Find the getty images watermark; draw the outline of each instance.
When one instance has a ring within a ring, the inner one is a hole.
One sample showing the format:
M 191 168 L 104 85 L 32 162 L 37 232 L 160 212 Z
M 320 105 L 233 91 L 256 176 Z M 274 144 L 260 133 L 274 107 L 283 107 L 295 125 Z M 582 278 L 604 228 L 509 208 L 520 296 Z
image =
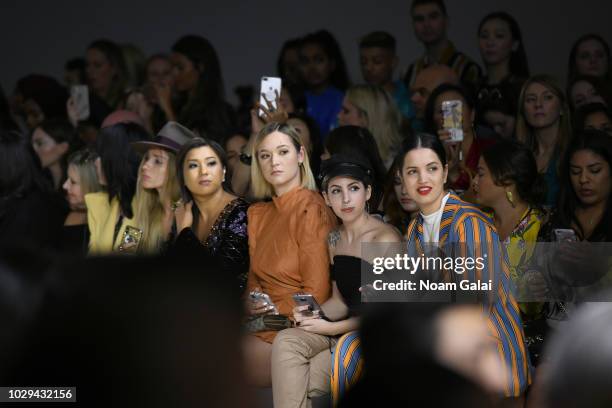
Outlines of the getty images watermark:
M 496 245 L 475 242 L 466 244 L 430 245 L 410 248 L 407 243 L 387 244 L 362 244 L 361 284 L 362 302 L 405 302 L 442 301 L 474 302 L 491 301 L 503 293 L 511 293 L 518 302 L 557 302 L 612 301 L 612 295 L 602 295 L 612 293 L 612 243 L 534 243 L 519 242 L 514 246 Z

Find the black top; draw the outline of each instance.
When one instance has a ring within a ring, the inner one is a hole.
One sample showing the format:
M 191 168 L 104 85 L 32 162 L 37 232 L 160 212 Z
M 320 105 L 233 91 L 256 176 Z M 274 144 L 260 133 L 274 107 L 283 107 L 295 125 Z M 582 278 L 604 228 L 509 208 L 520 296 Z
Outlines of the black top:
M 60 241 L 61 250 L 71 254 L 84 256 L 87 254 L 90 235 L 89 229 L 87 224 L 80 225 L 72 225 L 68 226 L 64 225 L 62 230 L 61 243 Z
M 247 210 L 249 205 L 243 198 L 237 198 L 227 204 L 218 217 L 205 241 L 201 242 L 191 228 L 186 228 L 181 231 L 174 244 L 173 250 L 205 253 L 216 258 L 224 272 L 230 273 L 236 276 L 237 284 L 242 292 L 246 286 L 249 264 L 249 257 L 247 227 Z
M 20 196 L 6 197 L 0 197 L 0 247 L 13 246 L 25 246 L 43 249 L 56 249 L 59 242 L 63 225 L 68 209 L 67 203 L 61 195 L 33 190 Z
M 357 257 L 345 255 L 335 255 L 333 259 L 333 265 L 331 265 L 331 278 L 336 284 L 349 310 L 350 315 L 359 315 L 361 307 L 361 293 L 358 289 L 367 282 L 362 283 L 362 275 L 368 276 L 368 271 L 371 271 L 372 267 L 369 263 L 362 259 Z

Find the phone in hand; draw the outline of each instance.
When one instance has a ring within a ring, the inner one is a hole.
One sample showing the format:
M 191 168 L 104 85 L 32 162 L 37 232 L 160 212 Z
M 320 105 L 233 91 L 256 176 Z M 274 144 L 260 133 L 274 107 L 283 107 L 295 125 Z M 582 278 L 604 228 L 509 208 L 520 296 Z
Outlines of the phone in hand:
M 305 314 L 314 314 L 315 312 L 322 316 L 323 314 L 320 306 L 312 294 L 301 293 L 297 293 L 292 296 L 296 305 L 299 306 L 308 306 L 308 312 Z
M 462 142 L 464 137 L 463 132 L 463 109 L 461 100 L 451 100 L 449 101 L 443 101 L 441 107 L 443 119 L 443 129 L 449 131 L 450 135 L 448 142 Z
M 260 91 L 260 105 L 264 106 L 267 109 L 269 105 L 268 102 L 271 104 L 274 110 L 278 108 L 276 101 L 277 95 L 281 95 L 282 80 L 278 77 L 267 77 L 265 76 L 261 78 Z M 262 109 L 259 109 L 259 116 L 263 117 L 264 113 Z
M 273 314 L 279 314 L 278 309 L 271 299 L 269 295 L 265 293 L 257 291 L 252 291 L 248 294 L 250 298 L 253 303 L 262 302 L 266 306 L 271 307 L 271 310 Z
M 126 227 L 120 243 L 119 248 L 118 246 L 119 251 L 126 251 L 135 252 L 137 249 L 142 236 L 142 230 L 138 228 L 128 225 Z
M 89 94 L 88 87 L 85 85 L 75 85 L 70 88 L 70 93 L 72 100 L 76 107 L 77 117 L 79 121 L 88 119 L 90 115 Z
M 578 241 L 575 231 L 572 229 L 554 229 L 553 232 L 554 238 L 556 242 L 574 242 Z

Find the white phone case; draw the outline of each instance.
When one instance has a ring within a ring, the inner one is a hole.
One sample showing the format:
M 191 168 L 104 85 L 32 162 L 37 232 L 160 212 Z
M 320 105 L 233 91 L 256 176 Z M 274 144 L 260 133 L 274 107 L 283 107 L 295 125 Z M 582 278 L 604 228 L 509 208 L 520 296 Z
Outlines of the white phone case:
M 273 110 L 278 108 L 276 101 L 277 93 L 280 97 L 282 83 L 281 78 L 275 77 L 265 77 L 265 76 L 261 78 L 260 91 L 260 104 L 268 109 L 268 104 L 266 100 L 272 104 Z M 263 116 L 263 112 L 260 108 L 259 112 L 259 116 Z

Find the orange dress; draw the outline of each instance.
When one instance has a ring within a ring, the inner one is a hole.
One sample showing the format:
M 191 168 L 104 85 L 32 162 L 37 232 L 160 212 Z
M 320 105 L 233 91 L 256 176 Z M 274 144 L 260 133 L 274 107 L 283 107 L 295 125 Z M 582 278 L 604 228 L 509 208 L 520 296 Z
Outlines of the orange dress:
M 326 205 L 319 193 L 298 187 L 269 202 L 251 205 L 248 210 L 248 233 L 250 264 L 247 291 L 251 291 L 258 287 L 270 296 L 272 301 L 276 304 L 281 314 L 291 316 L 295 304 L 292 298 L 293 294 L 300 292 L 313 294 L 320 305 L 329 298 L 331 291 L 327 242 L 327 236 L 336 223 L 336 219 L 333 213 Z M 256 333 L 262 340 L 272 343 L 277 331 Z

